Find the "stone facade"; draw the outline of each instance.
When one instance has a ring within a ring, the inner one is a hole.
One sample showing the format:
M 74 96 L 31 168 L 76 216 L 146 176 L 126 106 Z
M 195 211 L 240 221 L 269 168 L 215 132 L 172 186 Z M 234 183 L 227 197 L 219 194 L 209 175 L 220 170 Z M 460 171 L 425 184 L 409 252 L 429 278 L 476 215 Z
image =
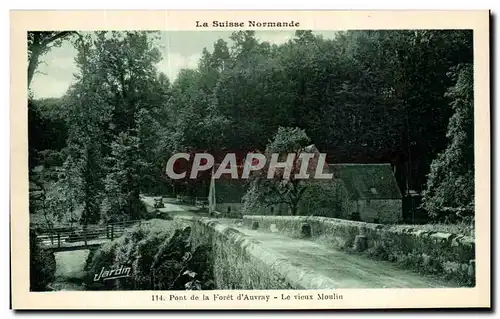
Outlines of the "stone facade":
M 340 214 L 339 218 L 350 219 L 355 219 L 366 222 L 389 224 L 401 222 L 403 218 L 403 205 L 401 193 L 392 170 L 390 164 L 335 164 L 330 166 L 330 170 L 334 175 L 334 179 L 337 179 L 343 186 L 345 190 L 347 205 L 343 205 L 346 211 Z
M 354 212 L 359 212 L 361 221 L 367 222 L 388 224 L 402 222 L 402 199 L 360 199 L 358 200 L 349 200 L 348 211 L 344 218 L 349 218 Z

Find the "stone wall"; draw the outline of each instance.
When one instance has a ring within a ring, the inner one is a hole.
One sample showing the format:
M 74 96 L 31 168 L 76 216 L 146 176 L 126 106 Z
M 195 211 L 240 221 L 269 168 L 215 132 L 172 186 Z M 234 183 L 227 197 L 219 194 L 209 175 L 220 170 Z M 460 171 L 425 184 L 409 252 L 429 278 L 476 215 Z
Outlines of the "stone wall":
M 311 239 L 319 241 L 336 249 L 363 254 L 370 258 L 390 261 L 422 273 L 437 275 L 446 279 L 455 281 L 459 284 L 465 286 L 473 286 L 475 282 L 475 243 L 472 237 L 459 234 L 444 233 L 419 230 L 418 224 L 411 228 L 407 225 L 385 225 L 321 217 L 291 216 L 243 216 L 243 222 L 245 226 L 256 228 L 263 231 L 278 232 L 294 238 L 305 237 L 310 234 Z
M 191 221 L 192 225 L 191 239 L 193 248 L 199 245 L 206 244 L 211 245 L 211 252 L 215 283 L 217 289 L 334 289 L 336 284 L 332 280 L 317 273 L 312 269 L 291 264 L 287 258 L 267 249 L 260 243 L 252 240 L 242 233 L 231 227 L 220 223 L 213 219 L 203 218 L 176 217 Z

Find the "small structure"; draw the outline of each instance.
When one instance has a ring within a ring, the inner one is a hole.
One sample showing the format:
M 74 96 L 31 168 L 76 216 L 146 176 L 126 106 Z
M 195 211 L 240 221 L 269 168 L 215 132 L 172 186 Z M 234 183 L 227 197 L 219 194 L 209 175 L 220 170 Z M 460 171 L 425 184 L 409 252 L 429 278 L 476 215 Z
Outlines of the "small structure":
M 384 223 L 396 223 L 402 221 L 403 216 L 402 201 L 402 196 L 390 164 L 334 164 L 329 166 L 330 170 L 334 175 L 334 179 L 340 180 L 346 190 L 347 196 L 347 210 L 341 218 L 356 219 L 367 222 Z

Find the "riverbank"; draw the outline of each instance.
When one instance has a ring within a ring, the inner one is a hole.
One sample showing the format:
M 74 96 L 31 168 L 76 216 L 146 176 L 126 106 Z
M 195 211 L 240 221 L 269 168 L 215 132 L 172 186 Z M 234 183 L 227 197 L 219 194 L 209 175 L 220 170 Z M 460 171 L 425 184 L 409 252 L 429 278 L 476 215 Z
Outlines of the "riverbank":
M 55 279 L 49 286 L 51 290 L 62 291 L 77 291 L 86 290 L 83 281 L 86 274 L 85 267 L 87 258 L 89 254 L 89 250 L 78 250 L 74 251 L 59 252 L 55 253 L 56 266 Z

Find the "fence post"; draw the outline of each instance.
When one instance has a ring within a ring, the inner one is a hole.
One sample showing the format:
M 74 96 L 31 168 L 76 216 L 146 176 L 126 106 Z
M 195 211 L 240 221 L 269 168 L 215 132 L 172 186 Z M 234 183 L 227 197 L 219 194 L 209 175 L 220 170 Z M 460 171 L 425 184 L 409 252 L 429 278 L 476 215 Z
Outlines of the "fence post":
M 113 225 L 109 225 L 111 226 L 111 239 L 113 242 L 114 238 L 114 226 Z
M 84 246 L 87 247 L 87 227 L 85 226 L 83 230 L 84 238 Z
M 60 236 L 60 232 L 57 232 L 58 247 L 59 249 L 61 245 L 61 243 L 60 238 L 61 240 Z

